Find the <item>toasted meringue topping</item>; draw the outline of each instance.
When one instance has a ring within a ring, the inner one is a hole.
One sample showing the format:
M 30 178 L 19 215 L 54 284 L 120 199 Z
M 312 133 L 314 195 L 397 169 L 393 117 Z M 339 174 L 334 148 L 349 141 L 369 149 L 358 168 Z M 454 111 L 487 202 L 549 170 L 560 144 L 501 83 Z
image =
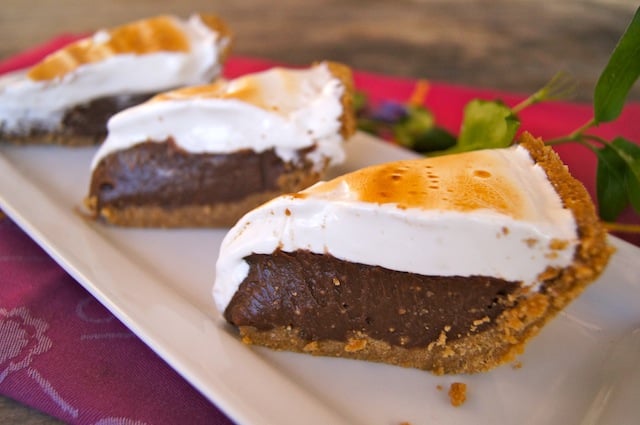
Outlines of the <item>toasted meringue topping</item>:
M 319 254 L 329 254 L 341 260 L 425 275 L 452 276 L 489 276 L 529 285 L 536 291 L 539 276 L 550 268 L 567 266 L 571 263 L 578 240 L 575 219 L 557 194 L 542 168 L 536 165 L 525 148 L 518 146 L 505 149 L 478 151 L 444 157 L 402 161 L 369 167 L 327 182 L 319 183 L 297 194 L 281 196 L 248 213 L 228 232 L 221 246 L 213 292 L 219 311 L 224 310 L 248 272 L 248 265 L 244 259 L 253 253 L 270 254 L 278 249 L 288 252 L 304 250 Z
M 493 151 L 479 151 L 471 155 L 449 155 L 433 158 L 428 161 L 400 161 L 368 168 L 367 173 L 352 173 L 312 189 L 306 194 L 325 193 L 336 190 L 337 186 L 346 184 L 360 201 L 384 204 L 391 203 L 402 209 L 413 208 L 451 210 L 463 212 L 486 208 L 517 219 L 523 218 L 526 214 L 526 201 L 513 180 L 505 178 L 504 170 L 505 164 L 502 157 L 496 157 Z
M 93 167 L 108 154 L 146 141 L 165 142 L 170 139 L 183 149 L 193 153 L 229 153 L 247 149 L 259 152 L 272 148 L 285 161 L 296 161 L 300 149 L 313 148 L 307 158 L 323 169 L 327 162 L 338 163 L 344 159 L 343 145 L 345 134 L 350 135 L 352 131 L 344 132 L 343 117 L 353 112 L 345 106 L 344 97 L 350 97 L 350 85 L 331 71 L 337 64 L 322 63 L 306 69 L 291 69 L 277 68 L 244 76 L 230 81 L 220 81 L 209 85 L 185 88 L 161 94 L 147 102 L 122 112 L 113 117 L 108 124 L 108 137 L 94 158 Z
M 181 52 L 188 52 L 190 48 L 189 41 L 175 19 L 169 16 L 161 16 L 138 21 L 109 30 L 96 33 L 93 37 L 80 40 L 57 51 L 48 56 L 28 72 L 28 77 L 34 80 L 49 80 L 61 77 L 84 64 L 99 62 L 118 54 L 134 54 L 139 55 L 152 53 L 160 51 Z
M 26 72 L 13 73 L 0 78 L 0 122 L 6 131 L 27 131 L 33 126 L 52 129 L 58 125 L 65 111 L 69 108 L 101 97 L 148 93 L 152 94 L 181 86 L 207 83 L 220 74 L 221 65 L 230 43 L 230 35 L 223 22 L 212 16 L 194 15 L 188 21 L 169 16 L 162 16 L 136 22 L 109 30 L 99 31 L 92 36 L 72 44 L 50 55 Z

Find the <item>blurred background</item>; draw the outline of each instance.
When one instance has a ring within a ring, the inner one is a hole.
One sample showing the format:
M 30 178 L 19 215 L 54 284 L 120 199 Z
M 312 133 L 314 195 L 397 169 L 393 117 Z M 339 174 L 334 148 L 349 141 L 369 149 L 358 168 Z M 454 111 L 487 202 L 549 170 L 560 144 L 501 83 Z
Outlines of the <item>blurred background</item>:
M 228 22 L 236 35 L 235 54 L 273 59 L 289 64 L 305 64 L 322 58 L 342 61 L 357 69 L 399 76 L 415 77 L 529 93 L 544 85 L 555 72 L 563 70 L 575 76 L 580 84 L 575 100 L 587 101 L 612 49 L 638 6 L 635 0 L 316 0 L 246 0 L 234 1 L 212 0 L 107 0 L 101 1 L 73 0 L 3 0 L 0 12 L 0 59 L 64 32 L 83 33 L 160 13 L 174 13 L 185 17 L 195 10 L 217 13 Z M 633 99 L 640 100 L 640 86 L 632 92 Z

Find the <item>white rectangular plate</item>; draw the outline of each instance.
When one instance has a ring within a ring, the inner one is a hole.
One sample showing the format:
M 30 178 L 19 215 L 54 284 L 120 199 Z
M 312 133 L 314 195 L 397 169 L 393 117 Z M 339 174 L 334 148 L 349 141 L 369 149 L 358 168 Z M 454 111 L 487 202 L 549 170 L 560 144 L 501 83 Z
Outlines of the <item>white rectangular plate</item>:
M 0 147 L 0 206 L 62 266 L 134 332 L 208 398 L 240 424 L 364 424 L 397 425 L 404 421 L 414 424 L 621 424 L 635 422 L 640 396 L 640 310 L 639 249 L 613 237 L 617 251 L 604 275 L 533 340 L 517 365 L 506 365 L 488 373 L 469 376 L 435 376 L 426 372 L 373 363 L 278 352 L 244 346 L 219 317 L 209 293 L 214 279 L 214 265 L 225 230 L 150 230 L 113 228 L 84 219 L 78 212 L 90 181 L 89 163 L 95 148 L 27 147 Z M 333 172 L 338 174 L 370 164 L 411 157 L 411 153 L 359 133 L 349 144 L 348 163 Z M 451 407 L 447 394 L 448 385 L 455 381 L 468 384 L 468 400 L 462 407 Z

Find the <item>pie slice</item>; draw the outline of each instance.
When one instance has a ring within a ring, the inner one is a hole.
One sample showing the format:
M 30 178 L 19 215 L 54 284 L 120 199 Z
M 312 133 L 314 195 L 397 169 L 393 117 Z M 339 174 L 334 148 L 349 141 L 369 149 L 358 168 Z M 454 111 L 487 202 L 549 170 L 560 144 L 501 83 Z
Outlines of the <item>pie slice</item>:
M 109 223 L 126 226 L 163 227 L 193 227 L 230 226 L 245 213 L 258 205 L 283 193 L 298 191 L 317 182 L 329 166 L 342 162 L 344 155 L 344 143 L 354 131 L 355 123 L 352 105 L 352 82 L 350 68 L 337 63 L 323 62 L 307 68 L 299 69 L 276 68 L 202 86 L 190 87 L 160 94 L 149 101 L 120 113 L 109 121 L 107 138 L 94 157 L 90 187 L 86 204 L 95 216 Z
M 281 196 L 248 213 L 225 236 L 217 263 L 213 293 L 216 305 L 227 321 L 238 328 L 243 342 L 276 349 L 381 362 L 428 370 L 438 374 L 483 372 L 511 360 L 523 350 L 525 343 L 603 271 L 612 251 L 587 191 L 573 178 L 552 149 L 525 133 L 519 143 L 509 148 L 477 151 L 440 157 L 394 162 L 368 167 L 290 195 Z
M 29 69 L 0 77 L 0 141 L 19 144 L 48 143 L 67 145 L 89 145 L 104 141 L 107 120 L 118 111 L 139 103 L 160 92 L 188 85 L 208 83 L 218 76 L 230 46 L 231 36 L 225 23 L 214 15 L 194 15 L 185 20 L 172 16 L 163 15 L 96 32 L 90 37 L 79 40 L 49 55 Z

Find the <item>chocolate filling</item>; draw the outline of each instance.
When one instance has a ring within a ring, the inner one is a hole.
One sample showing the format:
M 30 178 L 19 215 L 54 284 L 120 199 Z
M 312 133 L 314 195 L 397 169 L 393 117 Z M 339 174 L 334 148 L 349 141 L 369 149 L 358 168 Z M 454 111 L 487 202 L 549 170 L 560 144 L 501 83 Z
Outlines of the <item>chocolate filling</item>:
M 78 105 L 66 112 L 62 121 L 65 134 L 86 137 L 96 137 L 96 141 L 102 141 L 106 137 L 107 131 L 106 124 L 110 117 L 118 112 L 130 107 L 142 103 L 148 99 L 153 95 L 145 94 L 140 95 L 125 95 L 106 97 L 94 100 L 85 104 Z
M 279 190 L 278 181 L 282 174 L 292 168 L 292 164 L 283 162 L 275 153 L 273 149 L 258 153 L 248 150 L 227 154 L 213 154 L 209 153 L 193 154 L 181 149 L 170 139 L 165 143 L 145 142 L 128 149 L 117 151 L 103 158 L 94 170 L 90 187 L 90 196 L 96 196 L 98 209 L 108 205 L 118 207 L 129 205 L 161 205 L 168 208 L 185 205 L 203 205 L 240 200 L 251 194 Z
M 44 127 L 35 123 L 32 127 L 6 132 L 7 137 L 25 139 L 33 138 L 49 138 L 53 135 L 58 137 L 86 139 L 98 143 L 102 142 L 107 134 L 106 124 L 110 117 L 124 109 L 143 102 L 152 96 L 151 94 L 138 94 L 136 95 L 122 95 L 99 98 L 86 103 L 75 106 L 66 111 L 59 126 L 54 130 Z M 0 136 L 4 133 L 0 127 Z
M 393 345 L 409 348 L 426 346 L 441 337 L 443 331 L 449 340 L 480 332 L 493 325 L 494 321 L 509 305 L 508 295 L 519 286 L 515 283 L 489 277 L 458 277 L 425 276 L 339 260 L 332 256 L 315 254 L 305 251 L 289 253 L 278 250 L 271 255 L 253 254 L 246 258 L 250 268 L 248 276 L 242 283 L 224 313 L 225 319 L 237 326 L 250 326 L 263 330 L 283 326 L 298 329 L 300 337 L 308 341 L 327 340 L 343 341 L 358 332 Z

